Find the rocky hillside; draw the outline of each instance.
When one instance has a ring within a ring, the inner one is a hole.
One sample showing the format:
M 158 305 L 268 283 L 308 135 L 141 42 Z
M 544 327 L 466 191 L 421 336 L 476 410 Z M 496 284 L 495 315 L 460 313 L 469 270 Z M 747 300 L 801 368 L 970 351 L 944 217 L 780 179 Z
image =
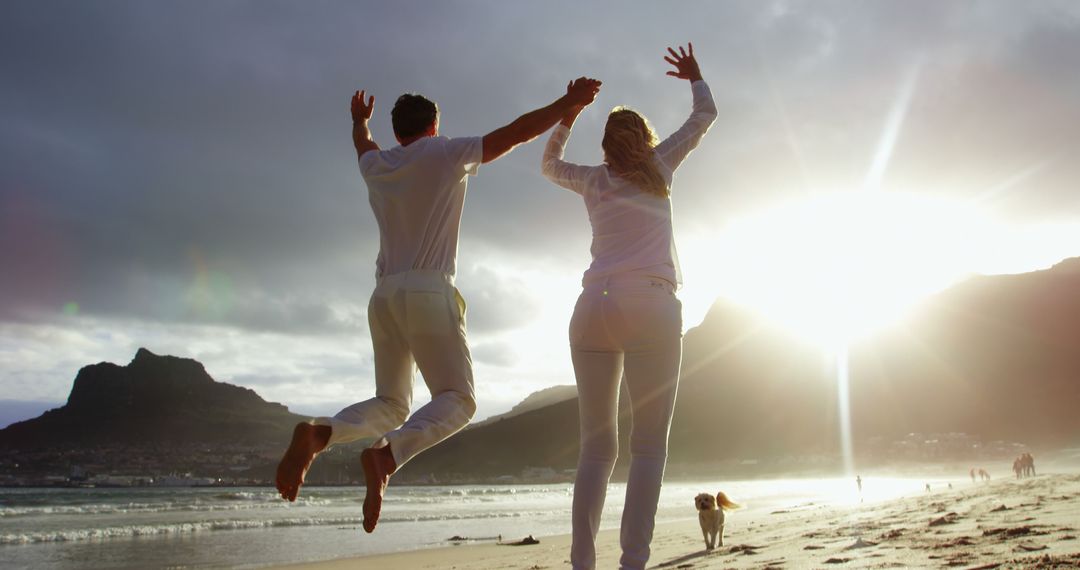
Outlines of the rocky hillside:
M 84 367 L 78 372 L 65 405 L 47 412 L 37 418 L 13 424 L 0 432 L 0 446 L 15 448 L 74 446 L 206 444 L 257 444 L 269 441 L 286 442 L 292 425 L 301 418 L 280 404 L 266 402 L 252 390 L 215 381 L 199 362 L 191 359 L 156 355 L 145 349 L 139 349 L 133 360 L 125 366 L 105 362 Z

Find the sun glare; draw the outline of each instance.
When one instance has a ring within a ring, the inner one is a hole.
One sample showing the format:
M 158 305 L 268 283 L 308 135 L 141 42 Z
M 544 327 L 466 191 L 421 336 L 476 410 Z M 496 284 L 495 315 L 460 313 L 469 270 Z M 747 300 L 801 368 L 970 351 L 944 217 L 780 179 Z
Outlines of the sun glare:
M 973 247 L 991 233 L 992 223 L 973 206 L 924 195 L 872 191 L 862 192 L 821 194 L 769 208 L 731 221 L 708 245 L 698 240 L 687 255 L 699 263 L 705 262 L 704 246 L 712 250 L 708 258 L 710 288 L 727 298 L 752 309 L 803 338 L 824 347 L 838 346 L 898 320 L 919 300 L 946 287 L 972 272 Z

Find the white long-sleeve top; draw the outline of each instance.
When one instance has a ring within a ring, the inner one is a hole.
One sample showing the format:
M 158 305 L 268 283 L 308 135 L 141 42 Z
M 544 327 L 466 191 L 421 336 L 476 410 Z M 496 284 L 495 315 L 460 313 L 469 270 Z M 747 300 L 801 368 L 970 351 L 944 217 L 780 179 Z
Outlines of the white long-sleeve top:
M 566 142 L 571 131 L 566 126 L 557 125 L 549 139 L 542 160 L 542 173 L 554 183 L 583 196 L 592 228 L 592 263 L 583 275 L 583 285 L 618 275 L 638 275 L 662 278 L 676 285 L 681 284 L 681 272 L 673 236 L 671 200 L 645 191 L 611 172 L 607 165 L 587 166 L 562 161 Z M 693 104 L 691 114 L 681 127 L 655 147 L 653 157 L 670 189 L 674 172 L 698 144 L 718 114 L 708 86 L 703 80 L 692 82 Z

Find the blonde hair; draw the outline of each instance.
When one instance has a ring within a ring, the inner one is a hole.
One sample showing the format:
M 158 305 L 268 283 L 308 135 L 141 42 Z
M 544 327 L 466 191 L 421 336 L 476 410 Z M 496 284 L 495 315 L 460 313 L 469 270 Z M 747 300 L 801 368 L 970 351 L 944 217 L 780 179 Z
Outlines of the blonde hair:
M 609 114 L 601 146 L 604 152 L 604 159 L 614 174 L 629 181 L 648 193 L 666 198 L 671 193 L 653 158 L 653 149 L 659 141 L 649 122 L 638 112 L 626 107 L 617 107 Z

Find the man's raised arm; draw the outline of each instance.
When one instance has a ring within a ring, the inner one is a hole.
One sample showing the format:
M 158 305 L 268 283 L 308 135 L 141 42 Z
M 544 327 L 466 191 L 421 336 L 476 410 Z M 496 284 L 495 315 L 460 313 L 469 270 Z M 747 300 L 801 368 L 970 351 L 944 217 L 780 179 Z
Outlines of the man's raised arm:
M 582 77 L 573 81 L 568 85 L 566 94 L 549 105 L 522 115 L 507 125 L 493 131 L 483 137 L 483 163 L 488 163 L 507 153 L 516 146 L 534 139 L 555 125 L 572 109 L 586 106 L 593 101 L 601 86 L 601 82 L 594 79 Z
M 368 126 L 368 122 L 372 116 L 374 104 L 374 95 L 370 96 L 366 104 L 364 100 L 365 91 L 357 91 L 351 99 L 351 111 L 353 123 L 352 136 L 358 158 L 370 150 L 379 150 L 379 146 L 372 139 Z

